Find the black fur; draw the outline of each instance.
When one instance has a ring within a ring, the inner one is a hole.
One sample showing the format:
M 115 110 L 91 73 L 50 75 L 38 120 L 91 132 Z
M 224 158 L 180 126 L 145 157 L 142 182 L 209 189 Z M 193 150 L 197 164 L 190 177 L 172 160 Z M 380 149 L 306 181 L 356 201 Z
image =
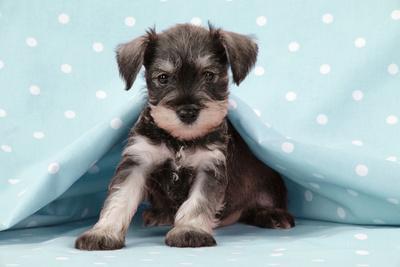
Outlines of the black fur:
M 168 246 L 175 247 L 192 247 L 211 246 L 215 246 L 216 242 L 212 235 L 208 233 L 195 229 L 189 229 L 191 228 L 180 231 L 170 231 L 167 235 L 165 242 Z
M 257 44 L 248 37 L 237 33 L 214 29 L 211 25 L 208 31 L 202 28 L 184 24 L 155 35 L 154 31 L 134 40 L 146 40 L 147 46 L 143 54 L 135 53 L 126 56 L 130 57 L 144 56 L 145 75 L 149 96 L 149 104 L 156 105 L 162 102 L 167 106 L 175 109 L 183 104 L 193 104 L 201 105 L 203 100 L 217 101 L 227 99 L 228 95 L 228 85 L 227 66 L 231 67 L 234 83 L 240 84 L 254 65 L 256 60 L 258 49 Z M 170 134 L 155 123 L 150 113 L 151 108 L 147 106 L 142 113 L 141 118 L 132 131 L 131 136 L 140 135 L 146 136 L 155 144 L 163 143 L 176 152 L 183 147 L 203 148 L 215 143 L 227 156 L 226 174 L 228 181 L 225 188 L 225 208 L 216 215 L 218 219 L 222 221 L 237 211 L 243 211 L 240 221 L 264 227 L 285 228 L 294 226 L 294 220 L 287 211 L 287 199 L 285 185 L 277 173 L 255 158 L 241 137 L 226 119 L 217 127 L 205 135 L 198 138 L 187 140 L 178 139 Z M 174 172 L 170 162 L 165 162 L 152 173 L 147 184 L 148 198 L 153 206 L 149 213 L 144 214 L 146 224 L 153 225 L 158 225 L 160 220 L 164 224 L 170 220 L 187 197 L 195 175 L 194 170 L 181 170 L 178 181 L 174 181 Z M 212 63 L 211 70 L 216 73 L 216 79 L 211 83 L 206 83 L 201 75 L 204 70 L 196 68 L 193 63 L 195 57 L 210 55 Z M 156 75 L 165 71 L 159 69 L 159 60 L 173 61 L 173 72 L 168 83 L 164 85 L 157 81 Z M 270 200 L 269 207 L 261 207 L 256 199 L 262 195 Z M 177 93 L 174 97 L 165 101 L 171 93 Z M 193 233 L 188 233 L 183 236 L 188 239 Z M 131 86 L 130 80 L 125 79 L 127 83 L 127 88 Z M 160 216 L 156 216 L 156 211 L 163 211 Z M 181 246 L 183 241 L 177 241 L 176 246 Z M 141 66 L 136 66 L 135 73 Z M 130 60 L 139 63 L 138 59 Z M 127 69 L 123 65 L 120 70 Z M 199 90 L 205 94 L 199 95 Z M 210 176 L 216 175 L 210 172 Z M 194 245 L 189 242 L 188 246 Z
M 115 239 L 110 236 L 103 235 L 101 236 L 87 232 L 80 236 L 80 238 L 76 240 L 75 244 L 75 248 L 87 250 L 114 250 L 123 248 L 126 245 L 124 244 L 125 240 L 123 239 Z
M 240 84 L 255 64 L 258 50 L 256 43 L 247 36 L 210 27 L 207 29 L 182 23 L 161 33 L 150 30 L 144 35 L 118 47 L 117 58 L 120 73 L 126 83 L 126 90 L 131 87 L 141 67 L 144 66 L 149 99 L 148 104 L 130 133 L 127 147 L 134 147 L 138 137 L 156 147 L 166 147 L 169 155 L 156 164 L 143 165 L 145 169 L 145 187 L 143 195 L 151 204 L 151 208 L 143 213 L 144 223 L 149 226 L 175 224 L 166 236 L 165 243 L 170 246 L 185 247 L 214 246 L 216 242 L 211 233 L 215 221 L 219 221 L 221 226 L 239 221 L 267 228 L 289 228 L 294 226 L 294 220 L 287 210 L 287 195 L 285 185 L 279 174 L 258 160 L 251 152 L 248 146 L 226 118 L 228 91 L 228 70 L 230 66 L 235 84 Z M 112 236 L 100 226 L 93 228 L 97 235 L 90 231 L 82 235 L 76 242 L 76 247 L 82 249 L 113 249 L 122 247 L 129 222 L 119 221 L 122 226 L 112 231 Z M 109 192 L 111 196 L 120 190 L 123 182 L 142 165 L 142 154 L 133 150 L 133 154 L 124 154 L 109 187 Z M 196 198 L 196 203 L 185 207 L 183 217 L 190 216 L 190 220 L 174 219 L 176 213 L 187 199 L 195 182 L 202 197 Z M 181 164 L 181 150 L 206 157 L 208 163 L 197 167 L 187 167 L 191 164 Z M 192 122 L 186 122 L 177 116 L 180 110 L 188 106 L 195 107 L 203 117 Z M 105 201 L 105 207 L 109 206 L 112 196 Z M 124 220 L 115 216 L 115 220 Z M 166 125 L 164 120 L 171 120 Z M 109 224 L 111 217 L 106 217 Z M 129 179 L 135 179 L 134 175 Z

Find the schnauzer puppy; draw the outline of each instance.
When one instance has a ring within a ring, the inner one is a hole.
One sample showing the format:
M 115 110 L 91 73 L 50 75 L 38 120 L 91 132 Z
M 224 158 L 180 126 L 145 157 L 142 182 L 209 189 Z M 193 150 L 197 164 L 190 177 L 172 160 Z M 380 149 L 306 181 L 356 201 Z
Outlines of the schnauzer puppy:
M 287 195 L 284 183 L 278 174 L 257 159 L 227 119 L 228 87 L 228 67 L 230 67 L 234 82 L 239 85 L 254 65 L 259 47 L 248 37 L 237 33 L 216 29 L 211 26 L 207 29 L 182 23 L 158 34 L 152 28 L 146 34 L 118 47 L 117 58 L 120 73 L 126 83 L 126 90 L 130 89 L 141 67 L 145 66 L 145 75 L 148 91 L 148 103 L 131 132 L 121 160 L 109 187 L 109 193 L 97 223 L 76 240 L 75 248 L 87 250 L 108 250 L 123 248 L 126 233 L 132 218 L 142 200 L 151 202 L 151 208 L 142 213 L 145 225 L 174 225 L 164 239 L 167 245 L 175 247 L 192 247 L 211 246 L 217 244 L 212 234 L 214 228 L 238 222 L 236 221 L 267 228 L 290 228 L 294 226 L 294 220 L 287 210 Z

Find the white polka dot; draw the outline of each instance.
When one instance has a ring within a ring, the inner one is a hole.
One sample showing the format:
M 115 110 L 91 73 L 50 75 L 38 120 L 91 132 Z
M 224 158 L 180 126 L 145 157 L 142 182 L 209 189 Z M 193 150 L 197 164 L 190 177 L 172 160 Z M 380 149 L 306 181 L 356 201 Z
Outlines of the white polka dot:
M 38 224 L 38 222 L 33 220 L 34 221 L 30 221 L 25 225 L 28 227 L 36 227 Z
M 259 26 L 265 26 L 267 22 L 267 17 L 265 16 L 260 16 L 256 18 L 256 24 Z
M 273 249 L 273 251 L 278 252 L 286 251 L 288 249 L 284 248 L 275 248 L 277 249 Z
M 7 112 L 3 109 L 0 109 L 0 118 L 3 118 L 7 116 Z
M 385 224 L 385 222 L 381 219 L 374 219 L 373 222 L 377 224 Z
M 355 266 L 360 267 L 368 267 L 371 265 L 367 264 L 358 264 Z
M 386 199 L 389 203 L 397 205 L 400 203 L 398 199 L 394 198 L 388 198 Z
M 312 176 L 313 176 L 320 179 L 324 179 L 325 178 L 324 175 L 317 173 L 313 173 Z
M 320 189 L 320 185 L 316 183 L 311 183 L 313 182 L 309 183 L 310 186 L 316 189 Z
M 387 70 L 390 75 L 394 75 L 398 74 L 399 70 L 399 68 L 397 64 L 393 63 L 392 63 L 388 65 Z
M 360 140 L 353 140 L 351 143 L 356 146 L 363 146 L 363 142 Z
M 261 111 L 257 109 L 253 109 L 254 113 L 259 117 L 261 117 Z
M 363 250 L 359 250 L 355 251 L 356 254 L 361 256 L 365 256 L 370 254 L 369 251 Z
M 112 129 L 119 129 L 122 125 L 123 123 L 121 119 L 119 118 L 115 118 L 111 120 L 110 125 Z
M 9 179 L 7 180 L 10 185 L 14 185 L 20 183 L 20 180 L 18 179 Z
M 400 9 L 398 10 L 393 10 L 391 13 L 391 18 L 394 20 L 400 20 Z
M 262 123 L 268 128 L 271 128 L 272 127 L 271 124 L 270 124 L 267 122 Z
M 62 64 L 60 68 L 62 72 L 67 74 L 71 73 L 72 69 L 72 66 L 68 64 Z
M 351 189 L 348 189 L 346 190 L 349 195 L 356 197 L 359 195 L 358 192 L 355 191 Z
M 49 164 L 47 169 L 49 174 L 55 174 L 59 171 L 60 167 L 59 163 L 55 162 Z
M 107 97 L 107 93 L 106 92 L 102 90 L 97 90 L 95 94 L 98 99 L 105 99 Z
M 41 91 L 40 87 L 39 87 L 36 85 L 31 85 L 29 88 L 30 93 L 33 95 L 39 95 Z
M 359 240 L 367 240 L 368 238 L 367 234 L 361 233 L 357 233 L 359 234 L 355 234 L 354 237 L 355 238 Z
M 290 52 L 297 52 L 300 48 L 300 44 L 297 42 L 291 42 L 290 44 L 289 42 L 288 49 Z
M 64 24 L 68 24 L 70 20 L 69 15 L 64 13 L 61 13 L 58 17 L 58 19 L 59 23 Z
M 136 19 L 133 17 L 126 17 L 125 20 L 125 25 L 129 27 L 133 27 L 135 24 L 136 23 Z
M 281 149 L 282 151 L 286 153 L 292 153 L 294 150 L 294 144 L 289 142 L 284 142 L 283 144 L 282 142 Z
M 255 75 L 260 76 L 264 75 L 265 71 L 263 67 L 261 66 L 256 66 L 254 70 Z
M 323 15 L 322 18 L 322 22 L 326 24 L 330 24 L 332 23 L 334 18 L 332 14 L 327 13 Z
M 287 92 L 285 96 L 287 101 L 291 102 L 296 100 L 297 96 L 298 95 L 294 92 L 292 91 L 288 91 L 290 92 Z
M 8 153 L 12 152 L 12 147 L 8 145 L 3 144 L 2 146 L 1 144 L 1 150 L 4 152 Z
M 235 100 L 231 99 L 228 100 L 228 105 L 229 109 L 236 109 L 237 108 L 237 104 Z
M 393 125 L 398 123 L 398 117 L 394 115 L 389 115 L 386 119 L 386 123 L 390 125 Z
M 74 119 L 76 117 L 76 113 L 75 112 L 71 110 L 68 110 L 64 112 L 64 116 L 68 119 Z
M 322 64 L 320 67 L 320 73 L 324 75 L 328 74 L 331 70 L 331 66 L 328 64 Z
M 307 202 L 311 202 L 313 199 L 313 193 L 311 191 L 307 190 L 306 192 L 305 190 L 304 197 Z
M 98 53 L 103 51 L 104 47 L 102 43 L 98 42 L 94 42 L 96 43 L 93 43 L 92 47 L 94 51 Z
M 397 161 L 397 157 L 395 156 L 389 156 L 385 159 L 388 161 L 395 162 Z
M 25 196 L 25 194 L 27 191 L 27 189 L 24 189 L 20 191 L 17 195 L 17 197 L 22 197 L 24 194 Z
M 276 168 L 283 170 L 287 170 L 287 168 L 278 164 L 274 165 L 276 166 Z
M 140 260 L 144 262 L 150 262 L 154 260 L 152 259 L 146 258 L 144 258 L 142 259 Z
M 328 119 L 327 115 L 323 114 L 319 114 L 318 116 L 317 114 L 316 121 L 319 125 L 326 125 L 328 123 Z
M 202 24 L 202 20 L 198 17 L 193 17 L 190 21 L 190 23 L 194 25 L 199 26 Z
M 346 217 L 346 213 L 344 209 L 342 207 L 338 207 L 337 210 L 337 216 L 338 214 L 339 218 L 344 219 Z
M 46 135 L 42 132 L 40 131 L 36 131 L 34 132 L 33 133 L 33 137 L 36 139 L 43 139 L 45 136 Z
M 0 69 L 3 69 L 5 65 L 3 61 L 1 59 L 0 61 Z
M 36 39 L 33 37 L 28 37 L 26 40 L 26 44 L 30 47 L 36 47 L 38 43 Z
M 358 176 L 367 176 L 368 174 L 368 167 L 366 165 L 362 164 L 359 164 L 355 167 L 355 171 Z
M 159 251 L 149 251 L 148 254 L 154 255 L 158 255 L 162 253 Z M 187 256 L 195 256 L 197 255 L 191 254 L 187 254 Z
M 360 90 L 356 90 L 352 92 L 352 98 L 356 101 L 360 101 L 362 100 L 364 95 L 362 91 Z
M 70 260 L 69 259 L 68 257 L 61 256 L 57 257 L 54 259 L 62 261 L 66 260 Z
M 86 217 L 89 213 L 89 209 L 87 208 L 85 208 L 81 214 L 81 218 L 82 218 Z
M 88 171 L 88 173 L 93 174 L 95 174 L 99 172 L 100 170 L 100 169 L 97 165 L 93 165 Z
M 271 253 L 270 256 L 273 257 L 279 257 L 285 255 L 282 253 Z
M 361 37 L 357 37 L 359 38 L 356 38 L 354 42 L 354 46 L 357 48 L 361 48 L 365 47 L 366 43 L 366 42 L 365 38 Z

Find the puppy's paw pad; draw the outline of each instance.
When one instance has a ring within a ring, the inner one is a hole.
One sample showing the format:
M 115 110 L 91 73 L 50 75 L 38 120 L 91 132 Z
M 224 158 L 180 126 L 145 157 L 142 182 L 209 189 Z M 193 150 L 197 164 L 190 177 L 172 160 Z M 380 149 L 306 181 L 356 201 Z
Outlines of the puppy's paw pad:
M 124 239 L 119 239 L 111 235 L 108 235 L 103 232 L 90 230 L 83 234 L 76 240 L 75 244 L 75 248 L 82 250 L 112 250 L 121 249 L 124 245 Z
M 196 247 L 215 246 L 216 242 L 212 235 L 201 230 L 192 228 L 188 229 L 173 228 L 166 236 L 165 242 L 168 246 L 175 247 Z

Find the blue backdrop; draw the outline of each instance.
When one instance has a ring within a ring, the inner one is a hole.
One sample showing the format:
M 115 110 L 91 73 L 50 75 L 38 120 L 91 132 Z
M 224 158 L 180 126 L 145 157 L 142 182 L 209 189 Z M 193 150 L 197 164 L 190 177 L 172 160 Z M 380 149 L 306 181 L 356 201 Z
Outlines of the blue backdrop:
M 239 88 L 231 85 L 230 119 L 258 157 L 283 175 L 289 189 L 290 210 L 299 218 L 314 219 L 345 223 L 375 225 L 400 225 L 400 49 L 400 0 L 308 1 L 304 0 L 266 1 L 223 0 L 211 1 L 156 0 L 146 1 L 6 1 L 0 1 L 0 230 L 40 226 L 89 218 L 97 215 L 104 199 L 106 187 L 117 163 L 128 132 L 147 99 L 142 76 L 135 82 L 133 90 L 126 92 L 118 74 L 114 51 L 116 46 L 142 34 L 153 24 L 160 31 L 177 23 L 189 22 L 198 25 L 206 25 L 209 20 L 218 27 L 256 36 L 260 51 L 256 66 Z

